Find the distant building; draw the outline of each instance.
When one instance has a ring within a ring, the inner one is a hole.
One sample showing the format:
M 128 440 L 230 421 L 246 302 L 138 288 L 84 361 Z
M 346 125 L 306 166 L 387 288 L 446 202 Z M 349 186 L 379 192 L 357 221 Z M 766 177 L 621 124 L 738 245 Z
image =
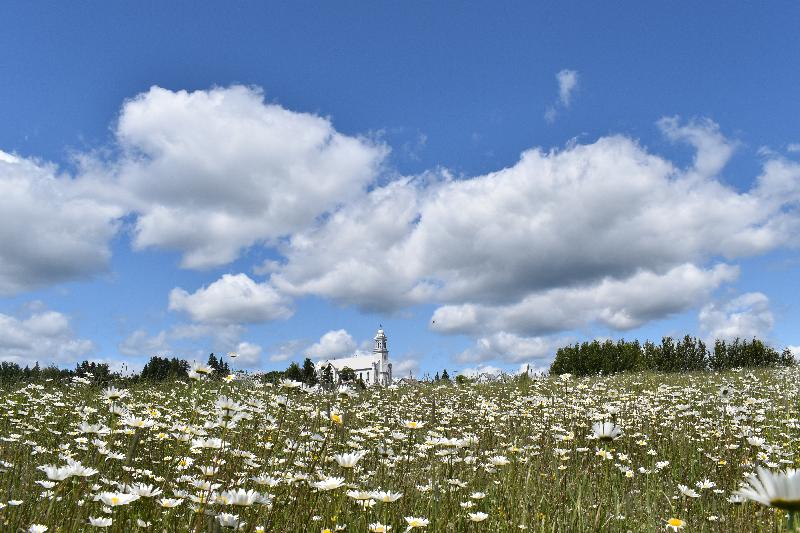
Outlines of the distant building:
M 366 385 L 388 385 L 392 383 L 392 363 L 389 362 L 388 355 L 387 338 L 383 329 L 379 329 L 374 339 L 372 355 L 359 355 L 344 357 L 336 357 L 317 362 L 316 367 L 319 374 L 328 364 L 332 368 L 334 382 L 338 382 L 340 372 L 346 367 L 352 369 L 355 373 L 356 379 L 362 379 Z

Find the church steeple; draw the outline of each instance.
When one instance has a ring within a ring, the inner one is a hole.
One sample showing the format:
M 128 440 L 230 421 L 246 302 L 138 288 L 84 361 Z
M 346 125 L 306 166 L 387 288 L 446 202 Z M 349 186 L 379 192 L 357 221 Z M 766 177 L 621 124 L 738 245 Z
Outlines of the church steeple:
M 381 359 L 386 360 L 388 357 L 387 338 L 381 326 L 374 338 L 374 343 L 373 354 L 381 356 Z

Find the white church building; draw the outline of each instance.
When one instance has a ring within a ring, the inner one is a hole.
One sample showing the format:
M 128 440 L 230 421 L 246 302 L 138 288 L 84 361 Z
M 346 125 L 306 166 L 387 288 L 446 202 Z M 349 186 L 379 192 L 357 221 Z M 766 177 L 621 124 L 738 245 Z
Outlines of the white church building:
M 344 357 L 336 357 L 318 362 L 316 366 L 318 372 L 322 372 L 325 367 L 330 365 L 332 369 L 334 382 L 338 382 L 340 372 L 346 367 L 354 370 L 356 379 L 361 379 L 367 386 L 374 385 L 388 385 L 392 383 L 392 365 L 389 361 L 388 356 L 387 338 L 383 329 L 379 329 L 374 339 L 372 355 L 359 355 Z

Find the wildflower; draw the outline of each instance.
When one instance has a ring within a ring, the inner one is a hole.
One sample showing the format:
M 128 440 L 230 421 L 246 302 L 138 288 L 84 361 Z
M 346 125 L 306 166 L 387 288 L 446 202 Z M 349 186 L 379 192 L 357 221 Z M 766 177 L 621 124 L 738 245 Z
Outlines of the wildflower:
M 101 528 L 106 528 L 112 526 L 112 519 L 110 518 L 102 517 L 98 518 L 90 517 L 88 518 L 90 526 Z
M 333 458 L 341 467 L 346 468 L 353 468 L 359 460 L 363 458 L 366 452 L 358 452 L 354 453 L 335 454 Z
M 213 370 L 210 366 L 195 363 L 192 368 L 191 371 L 195 373 L 203 376 L 211 374 Z
M 180 505 L 183 501 L 183 499 L 177 498 L 178 499 L 163 498 L 159 500 L 159 502 L 162 508 L 174 508 Z
M 347 496 L 356 500 L 359 501 L 369 500 L 372 499 L 372 493 L 368 491 L 356 491 L 352 490 L 346 492 Z
M 80 462 L 68 459 L 67 461 L 72 475 L 80 477 L 89 477 L 94 475 L 98 473 L 98 470 L 90 467 L 86 467 L 80 463 Z
M 245 490 L 240 488 L 232 491 L 225 491 L 218 497 L 225 500 L 225 503 L 229 505 L 244 506 L 248 506 L 261 499 L 261 495 L 257 491 L 251 490 Z
M 671 529 L 676 532 L 685 527 L 685 521 L 677 518 L 671 518 L 666 521 L 666 528 Z
M 487 517 L 488 519 L 488 514 L 481 512 L 477 512 L 473 513 L 468 513 L 469 518 L 473 522 L 480 522 L 486 520 Z
M 680 484 L 679 483 L 678 487 L 681 493 L 686 496 L 689 497 L 694 498 L 698 498 L 700 495 L 695 491 L 687 486 Z
M 302 382 L 292 380 L 288 379 L 282 379 L 280 383 L 280 384 L 283 388 L 290 389 L 295 389 L 300 387 L 303 385 Z
M 37 524 L 33 524 L 28 528 L 28 533 L 45 533 L 49 528 L 45 525 Z
M 506 457 L 502 456 L 496 456 L 489 458 L 490 465 L 497 466 L 503 466 L 509 464 L 510 462 Z
M 71 468 L 67 466 L 63 467 L 58 467 L 51 465 L 43 465 L 38 467 L 41 470 L 47 475 L 48 479 L 55 481 L 61 481 L 70 477 L 73 475 Z
M 701 489 L 708 489 L 716 487 L 716 483 L 707 479 L 702 480 L 704 481 L 698 481 L 696 484 L 697 488 Z
M 369 524 L 369 531 L 375 533 L 387 533 L 392 529 L 392 525 L 382 524 L 377 522 L 375 523 Z
M 328 477 L 316 482 L 311 483 L 311 486 L 320 490 L 326 491 L 335 489 L 341 487 L 344 483 L 344 478 L 338 477 Z
M 77 428 L 80 433 L 87 434 L 98 434 L 96 435 L 106 434 L 109 432 L 109 428 L 106 427 L 101 424 L 90 424 L 84 421 Z
M 601 423 L 597 422 L 592 426 L 593 434 L 593 438 L 603 441 L 612 441 L 622 434 L 621 428 L 612 422 L 605 422 Z
M 404 426 L 409 429 L 419 429 L 421 428 L 426 424 L 423 422 L 408 420 L 404 421 Z
M 216 474 L 218 470 L 218 467 L 207 465 L 198 465 L 197 467 L 203 475 L 203 476 L 210 477 Z M 197 446 L 200 447 L 202 446 Z
M 129 490 L 132 493 L 142 497 L 154 497 L 160 495 L 162 492 L 161 488 L 157 488 L 152 485 L 136 484 L 131 486 Z
M 749 475 L 748 484 L 735 493 L 756 502 L 788 511 L 795 512 L 800 511 L 800 470 L 788 469 L 786 471 L 772 472 L 759 466 L 756 475 Z
M 409 517 L 404 517 L 404 518 L 408 525 L 407 531 L 414 528 L 423 528 L 429 526 L 429 520 L 425 518 Z
M 221 513 L 217 515 L 217 520 L 222 527 L 237 529 L 241 528 L 245 526 L 246 522 L 239 520 L 239 516 L 227 513 Z
M 116 389 L 115 387 L 111 386 L 102 391 L 102 395 L 106 400 L 113 401 L 119 400 L 127 396 L 128 392 L 125 390 Z
M 335 423 L 339 425 L 343 425 L 343 418 L 341 414 L 332 412 L 330 414 L 330 420 Z
M 385 503 L 392 502 L 397 500 L 402 497 L 402 493 L 395 493 L 388 491 L 373 491 L 371 494 L 372 498 Z
M 135 494 L 103 492 L 99 495 L 99 499 L 107 506 L 114 507 L 128 504 L 140 498 L 139 495 Z

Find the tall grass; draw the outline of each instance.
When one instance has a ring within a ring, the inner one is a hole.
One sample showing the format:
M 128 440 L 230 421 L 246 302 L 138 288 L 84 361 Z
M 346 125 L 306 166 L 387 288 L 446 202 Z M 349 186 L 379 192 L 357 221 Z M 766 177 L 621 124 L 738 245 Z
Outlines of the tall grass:
M 348 395 L 308 393 L 298 388 L 271 387 L 248 381 L 139 384 L 126 397 L 110 401 L 92 384 L 16 386 L 1 391 L 0 435 L 2 531 L 27 531 L 32 524 L 46 525 L 50 531 L 90 531 L 89 518 L 112 518 L 108 531 L 231 531 L 220 526 L 219 513 L 237 514 L 240 531 L 314 532 L 345 527 L 348 532 L 368 531 L 376 522 L 404 532 L 407 516 L 428 519 L 427 531 L 663 531 L 668 518 L 683 519 L 687 531 L 753 532 L 785 530 L 785 516 L 768 508 L 728 500 L 758 464 L 774 469 L 799 466 L 799 369 L 794 368 L 745 372 L 674 374 L 643 373 L 606 377 L 522 380 L 507 383 L 376 388 Z M 102 493 L 132 493 L 134 483 L 149 484 L 163 493 L 111 508 L 95 498 Z M 99 471 L 87 477 L 71 476 L 50 486 L 42 465 L 65 466 L 68 459 Z M 624 433 L 608 443 L 590 437 L 596 421 L 613 421 Z M 402 493 L 395 502 L 358 501 L 346 493 L 354 490 Z M 257 491 L 253 504 L 238 506 L 225 502 L 224 493 L 238 488 Z M 332 458 L 335 453 L 366 451 L 354 468 L 343 468 Z M 314 488 L 313 483 L 332 476 L 344 478 L 344 485 L 327 491 Z M 163 508 L 160 498 L 183 499 L 177 507 Z M 684 496 L 678 485 L 691 487 L 699 497 Z M 469 512 L 489 515 L 483 522 L 472 522 Z M 419 422 L 419 429 L 407 428 L 407 421 Z M 216 403 L 223 395 L 234 403 Z

